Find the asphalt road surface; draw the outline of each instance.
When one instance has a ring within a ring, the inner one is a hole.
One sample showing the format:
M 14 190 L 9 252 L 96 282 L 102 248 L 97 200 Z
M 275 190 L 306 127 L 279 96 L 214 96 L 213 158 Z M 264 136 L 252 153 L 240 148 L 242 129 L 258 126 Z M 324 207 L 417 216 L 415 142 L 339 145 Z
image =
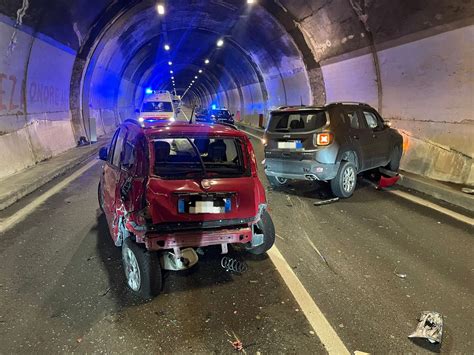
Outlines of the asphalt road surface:
M 319 336 L 325 329 L 314 329 L 273 262 L 267 256 L 259 258 L 231 251 L 232 255 L 248 262 L 249 270 L 240 276 L 221 269 L 219 249 L 208 249 L 195 268 L 183 273 L 166 273 L 163 294 L 148 303 L 139 302 L 126 290 L 119 252 L 108 235 L 104 216 L 99 212 L 96 195 L 101 163 L 95 165 L 35 209 L 22 221 L 0 236 L 0 353 L 49 352 L 107 352 L 130 353 L 159 352 L 234 352 L 231 342 L 240 338 L 247 353 L 325 353 L 326 349 Z M 348 350 L 374 353 L 399 352 L 473 352 L 474 286 L 474 228 L 435 211 L 375 189 L 361 180 L 353 198 L 322 206 L 312 204 L 329 193 L 326 185 L 306 182 L 296 183 L 283 190 L 268 190 L 267 197 L 278 236 L 276 246 L 290 267 Z M 412 341 L 406 337 L 415 329 L 420 311 L 436 311 L 442 313 L 445 323 L 442 346 L 431 345 L 425 341 Z M 0 213 L 0 219 L 14 214 L 56 185 L 64 176 Z M 259 161 L 263 160 L 262 148 L 258 140 L 253 139 Z

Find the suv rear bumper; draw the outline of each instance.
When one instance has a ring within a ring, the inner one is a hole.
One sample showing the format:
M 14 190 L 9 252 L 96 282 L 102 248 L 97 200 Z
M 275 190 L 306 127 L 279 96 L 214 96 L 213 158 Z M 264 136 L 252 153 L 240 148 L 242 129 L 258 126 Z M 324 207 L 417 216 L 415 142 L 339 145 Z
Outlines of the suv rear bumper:
M 176 247 L 184 248 L 185 247 L 202 247 L 214 245 L 220 245 L 225 243 L 230 244 L 243 244 L 251 242 L 253 236 L 251 227 L 241 227 L 243 228 L 214 230 L 206 230 L 187 232 L 182 232 L 163 234 L 147 235 L 145 239 L 145 243 L 148 250 L 155 251 L 168 249 L 172 249 Z
M 334 179 L 338 171 L 340 163 L 330 164 L 323 164 L 313 160 L 301 160 L 301 161 L 282 159 L 276 159 L 266 158 L 265 163 L 265 175 L 270 176 L 279 177 L 288 179 L 303 180 L 330 180 Z

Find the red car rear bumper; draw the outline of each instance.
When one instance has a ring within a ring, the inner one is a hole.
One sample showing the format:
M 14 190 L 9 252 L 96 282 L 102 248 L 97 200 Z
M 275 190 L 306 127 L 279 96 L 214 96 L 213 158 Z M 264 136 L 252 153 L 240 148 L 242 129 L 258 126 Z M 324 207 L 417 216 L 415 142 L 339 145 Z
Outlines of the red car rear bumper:
M 252 238 L 252 231 L 251 227 L 244 227 L 246 228 L 232 229 L 228 229 L 208 231 L 204 230 L 200 231 L 178 232 L 166 234 L 147 235 L 144 239 L 147 249 L 154 251 L 170 249 L 177 247 L 201 247 L 215 245 L 220 245 L 226 243 L 231 244 L 235 244 L 239 243 L 243 244 L 251 242 Z

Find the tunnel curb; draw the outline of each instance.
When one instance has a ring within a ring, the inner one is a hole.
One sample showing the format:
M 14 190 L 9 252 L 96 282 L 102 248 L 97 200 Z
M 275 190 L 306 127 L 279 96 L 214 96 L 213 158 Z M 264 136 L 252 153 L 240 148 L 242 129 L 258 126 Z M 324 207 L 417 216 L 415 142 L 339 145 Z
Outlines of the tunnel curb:
M 400 173 L 401 177 L 398 183 L 402 187 L 420 192 L 434 198 L 448 203 L 454 206 L 470 211 L 474 211 L 474 196 L 466 194 L 452 187 L 426 177 L 403 171 Z M 237 126 L 244 131 L 248 132 L 262 138 L 264 130 L 244 123 L 237 123 Z
M 81 149 L 80 147 L 73 148 L 58 156 L 52 158 L 0 180 L 0 211 L 1 211 L 9 207 L 27 195 L 32 193 L 46 184 L 58 177 L 65 174 L 69 171 L 83 163 L 98 153 L 99 149 L 105 145 L 107 145 L 110 137 L 102 137 L 96 144 L 81 148 L 83 149 L 88 147 L 91 148 L 86 150 L 81 154 L 79 154 L 66 162 L 55 167 L 45 173 L 34 174 L 34 169 L 38 167 L 44 167 L 45 163 L 54 164 L 55 160 L 63 159 L 66 154 L 72 154 L 76 150 Z M 5 184 L 8 180 L 13 181 L 17 180 L 19 174 L 23 174 L 28 169 L 32 172 L 28 181 L 15 185 L 17 187 L 4 192 L 2 190 Z

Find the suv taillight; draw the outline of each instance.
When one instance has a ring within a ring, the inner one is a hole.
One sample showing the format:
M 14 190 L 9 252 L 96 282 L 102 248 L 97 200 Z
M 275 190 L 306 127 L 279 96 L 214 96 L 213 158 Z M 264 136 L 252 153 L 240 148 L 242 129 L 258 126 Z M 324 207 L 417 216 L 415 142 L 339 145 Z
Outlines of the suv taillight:
M 323 132 L 325 133 L 321 133 L 315 134 L 314 139 L 314 145 L 322 146 L 326 146 L 331 144 L 332 143 L 334 139 L 334 135 L 333 134 L 328 132 Z

